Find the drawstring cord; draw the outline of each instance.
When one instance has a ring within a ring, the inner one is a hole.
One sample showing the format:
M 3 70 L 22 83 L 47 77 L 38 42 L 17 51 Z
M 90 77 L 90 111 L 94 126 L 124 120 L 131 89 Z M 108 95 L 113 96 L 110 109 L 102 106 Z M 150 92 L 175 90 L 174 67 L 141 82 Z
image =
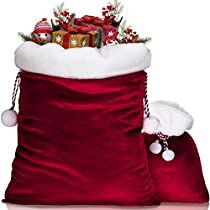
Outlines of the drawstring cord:
M 2 113 L 1 118 L 2 124 L 8 127 L 12 127 L 16 125 L 17 123 L 17 112 L 13 109 L 15 109 L 15 104 L 18 91 L 20 84 L 21 79 L 20 76 L 21 71 L 19 71 L 16 77 L 13 90 L 12 99 L 12 105 L 10 109 L 6 110 Z
M 150 145 L 150 151 L 155 154 L 158 154 L 162 152 L 163 150 L 162 157 L 165 161 L 170 161 L 174 159 L 175 155 L 175 154 L 171 149 L 170 151 L 168 142 L 169 136 L 167 135 L 165 135 L 161 132 L 156 132 L 155 134 L 157 135 L 158 139 Z M 145 90 L 144 105 L 144 115 L 145 119 L 151 118 L 150 110 L 149 108 L 148 91 L 148 76 L 146 72 L 145 86 Z
M 13 90 L 12 99 L 12 105 L 10 109 L 10 110 L 14 110 L 15 106 L 16 100 L 17 95 L 21 80 L 20 75 L 21 71 L 19 71 L 16 77 Z
M 148 94 L 148 76 L 146 72 L 145 86 L 145 90 L 144 105 L 144 112 L 145 118 L 149 117 L 150 115 L 149 107 Z

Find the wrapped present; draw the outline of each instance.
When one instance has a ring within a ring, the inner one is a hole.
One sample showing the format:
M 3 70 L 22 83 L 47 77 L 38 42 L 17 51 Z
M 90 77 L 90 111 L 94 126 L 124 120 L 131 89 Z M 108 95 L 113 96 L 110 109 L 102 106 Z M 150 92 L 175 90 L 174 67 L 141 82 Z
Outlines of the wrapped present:
M 60 45 L 63 46 L 64 42 L 65 35 L 66 37 L 68 34 L 69 33 L 63 30 L 58 30 L 60 31 L 56 31 L 52 33 L 52 42 Z
M 114 26 L 110 25 L 104 25 L 102 28 L 104 36 L 104 38 L 103 42 L 106 43 L 108 41 L 115 41 L 117 40 L 118 32 L 117 30 Z
M 61 30 L 54 32 L 53 31 L 53 35 L 52 42 L 60 45 L 66 49 L 71 48 L 75 48 L 86 47 L 90 46 L 91 47 L 95 47 L 96 45 L 97 35 L 97 31 L 95 31 L 90 28 L 82 26 L 76 26 L 69 28 L 68 31 Z
M 103 41 L 104 45 L 108 40 L 116 41 L 117 40 L 118 32 L 117 28 L 109 24 L 106 24 L 103 20 L 98 17 L 85 15 L 85 16 L 81 18 L 77 18 L 75 22 L 76 25 L 78 25 L 90 28 L 94 31 L 96 31 L 100 28 L 102 29 L 103 33 Z

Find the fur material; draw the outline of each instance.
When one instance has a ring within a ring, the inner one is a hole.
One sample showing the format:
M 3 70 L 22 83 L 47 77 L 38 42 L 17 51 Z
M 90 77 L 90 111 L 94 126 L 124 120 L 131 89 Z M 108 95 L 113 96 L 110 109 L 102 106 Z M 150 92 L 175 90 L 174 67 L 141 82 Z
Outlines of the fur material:
M 150 109 L 151 115 L 157 117 L 159 121 L 159 126 L 155 133 L 160 132 L 161 132 L 166 135 L 171 136 L 179 136 L 183 134 L 186 130 L 190 130 L 192 128 L 194 120 L 193 120 L 192 116 L 188 113 L 181 107 L 177 104 L 172 102 L 160 101 L 156 101 L 158 102 L 152 102 L 150 105 Z
M 159 121 L 156 117 L 152 116 L 148 117 L 144 119 L 143 128 L 144 132 L 148 134 L 154 134 L 158 128 L 159 126 Z
M 63 49 L 62 47 L 56 44 L 51 43 L 41 46 L 38 45 L 32 42 L 25 42 L 16 50 L 15 55 L 15 63 L 18 68 L 26 71 L 31 72 L 43 74 L 51 76 L 55 76 L 67 78 L 80 79 L 99 79 L 123 75 L 140 71 L 144 70 L 150 66 L 151 60 L 151 53 L 144 45 L 140 44 L 123 44 L 111 46 L 106 46 L 100 49 L 87 47 L 85 48 Z
M 4 126 L 8 127 L 12 127 L 16 125 L 17 123 L 17 112 L 13 110 L 6 110 L 2 113 L 1 117 L 1 121 Z

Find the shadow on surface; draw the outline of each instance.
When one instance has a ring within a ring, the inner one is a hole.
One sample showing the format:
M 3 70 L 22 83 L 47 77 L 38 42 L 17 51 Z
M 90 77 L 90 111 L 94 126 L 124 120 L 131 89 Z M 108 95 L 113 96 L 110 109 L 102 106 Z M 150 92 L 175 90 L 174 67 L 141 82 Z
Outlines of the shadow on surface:
M 144 210 L 208 210 L 209 204 L 178 204 L 180 203 L 174 204 L 165 203 L 160 206 L 144 207 L 127 207 L 107 206 L 55 206 L 24 206 L 20 205 L 8 204 L 7 205 L 8 210 L 52 210 L 81 210 L 85 209 L 89 210 L 93 209 L 94 210 L 98 209 L 101 210 L 108 210 L 112 209 L 121 210 L 119 209 L 126 210 L 131 210 L 135 209 Z

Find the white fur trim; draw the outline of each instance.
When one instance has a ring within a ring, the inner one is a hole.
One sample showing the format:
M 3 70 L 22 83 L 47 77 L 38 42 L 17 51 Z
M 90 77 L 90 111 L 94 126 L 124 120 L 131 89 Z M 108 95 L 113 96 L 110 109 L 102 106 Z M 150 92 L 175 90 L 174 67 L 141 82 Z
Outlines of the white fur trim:
M 166 135 L 171 136 L 179 136 L 183 134 L 186 130 L 190 130 L 192 128 L 194 120 L 193 120 L 192 116 L 188 113 L 181 107 L 177 104 L 172 102 L 162 101 L 156 101 L 158 102 L 154 102 L 150 103 L 150 109 L 151 115 L 157 117 L 160 123 L 159 128 L 155 131 L 157 132 L 161 132 Z
M 105 78 L 127 74 L 136 72 L 144 70 L 150 66 L 151 60 L 151 53 L 144 45 L 140 44 L 122 44 L 111 46 L 106 46 L 100 49 L 87 47 L 85 48 L 63 49 L 62 47 L 56 44 L 51 43 L 41 46 L 38 45 L 32 42 L 25 42 L 16 50 L 15 55 L 15 63 L 18 68 L 26 71 L 48 75 L 53 76 L 57 76 L 66 78 L 85 79 L 98 79 Z

